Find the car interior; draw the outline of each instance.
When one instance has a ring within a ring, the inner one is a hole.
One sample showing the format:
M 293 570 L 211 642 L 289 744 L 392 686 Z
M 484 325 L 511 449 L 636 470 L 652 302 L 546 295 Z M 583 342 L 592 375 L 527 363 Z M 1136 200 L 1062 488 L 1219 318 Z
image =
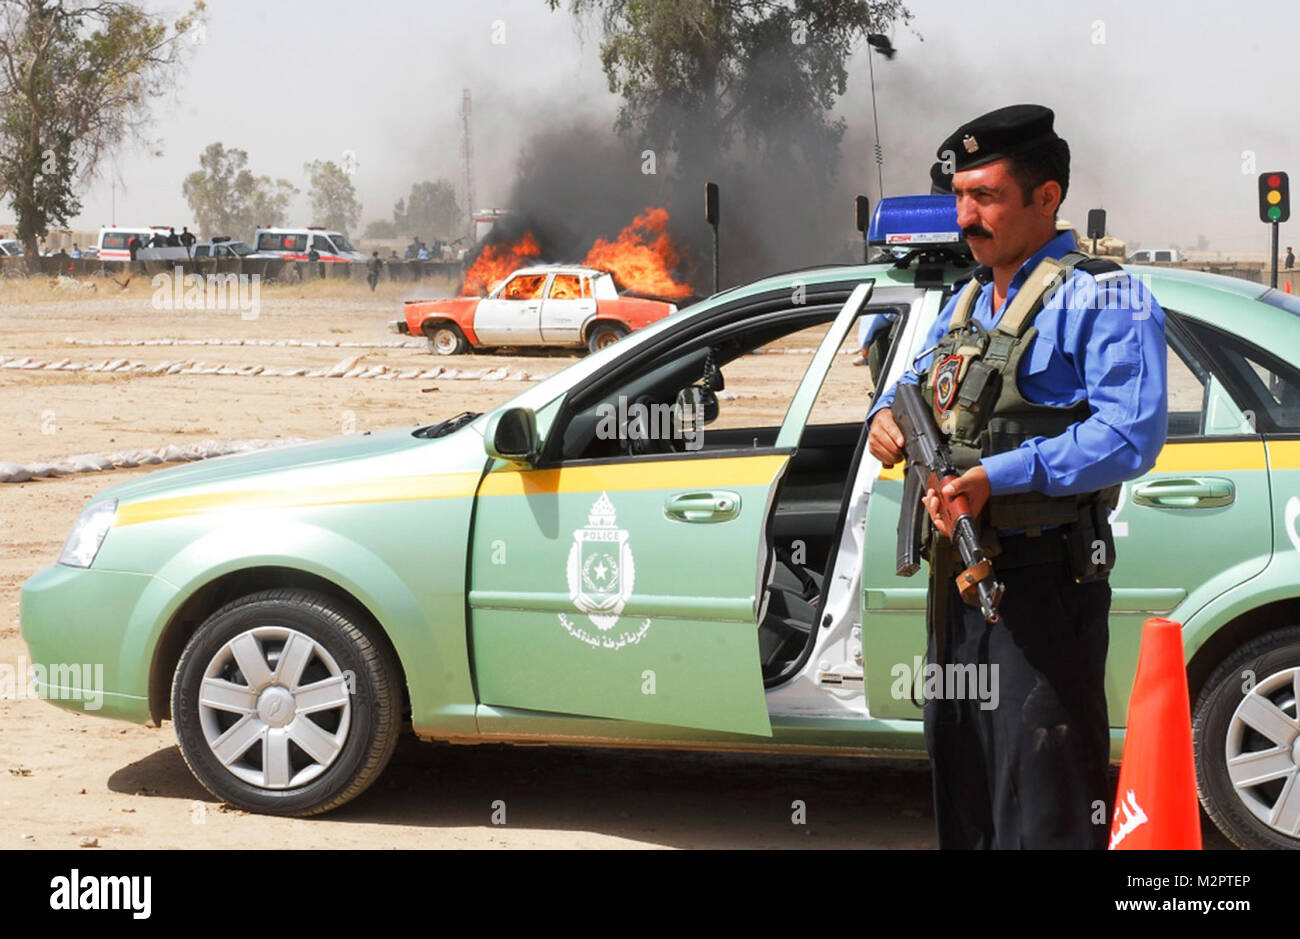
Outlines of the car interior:
M 751 451 L 774 447 L 779 426 L 717 428 L 702 432 L 727 407 L 725 369 L 735 359 L 809 326 L 829 326 L 842 306 L 836 303 L 773 311 L 706 333 L 656 357 L 631 375 L 575 392 L 565 406 L 570 418 L 548 443 L 549 457 L 564 462 L 674 456 L 690 452 Z M 777 685 L 801 666 L 818 620 L 825 579 L 829 576 L 849 498 L 848 483 L 866 445 L 862 421 L 806 425 L 778 492 L 767 530 L 768 545 L 765 595 L 760 605 L 759 645 L 765 685 Z M 870 402 L 864 368 L 861 412 L 864 417 Z M 864 310 L 896 316 L 905 308 L 891 307 Z

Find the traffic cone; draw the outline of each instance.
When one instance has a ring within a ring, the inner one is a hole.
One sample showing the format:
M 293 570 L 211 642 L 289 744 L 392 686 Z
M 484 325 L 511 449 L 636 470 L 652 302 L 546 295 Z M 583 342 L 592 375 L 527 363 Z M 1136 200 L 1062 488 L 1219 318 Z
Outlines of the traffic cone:
M 1288 279 L 1285 283 L 1284 288 L 1285 293 L 1290 294 L 1292 293 L 1292 288 L 1291 281 L 1288 277 Z
M 1138 665 L 1130 700 L 1126 733 L 1109 849 L 1202 849 L 1189 700 L 1180 623 L 1164 618 L 1150 618 L 1145 621 Z

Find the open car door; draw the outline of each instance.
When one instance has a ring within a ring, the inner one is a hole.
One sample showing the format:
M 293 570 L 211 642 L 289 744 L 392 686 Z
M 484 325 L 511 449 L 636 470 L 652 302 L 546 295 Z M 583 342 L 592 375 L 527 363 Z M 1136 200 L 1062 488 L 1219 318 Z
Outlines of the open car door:
M 489 705 L 771 736 L 758 649 L 758 616 L 769 552 L 767 525 L 777 490 L 794 448 L 780 439 L 765 446 L 583 459 L 537 469 L 498 460 L 484 476 L 478 491 L 471 549 L 470 615 L 473 664 L 480 702 Z M 865 284 L 854 291 L 845 307 L 861 308 L 870 292 Z M 791 408 L 806 411 L 801 394 Z M 818 356 L 812 368 L 829 365 Z

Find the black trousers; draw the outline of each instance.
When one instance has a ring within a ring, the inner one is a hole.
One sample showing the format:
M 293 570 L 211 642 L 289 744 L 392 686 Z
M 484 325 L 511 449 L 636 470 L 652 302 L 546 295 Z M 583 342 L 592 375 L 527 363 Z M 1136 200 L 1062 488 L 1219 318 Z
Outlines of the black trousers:
M 940 849 L 1105 848 L 1108 843 L 1111 799 L 1108 791 L 1109 732 L 1104 680 L 1111 592 L 1108 581 L 1075 584 L 1066 561 L 1056 561 L 997 571 L 1005 586 L 1000 622 L 988 625 L 977 608 L 964 604 L 954 581 L 948 583 L 948 613 L 943 654 L 946 675 L 964 674 L 965 692 L 953 680 L 943 684 L 944 697 L 927 696 L 924 708 L 925 737 L 932 765 L 934 807 Z M 972 694 L 970 677 L 982 671 L 980 688 L 995 693 Z M 934 663 L 934 643 L 931 635 L 926 662 Z

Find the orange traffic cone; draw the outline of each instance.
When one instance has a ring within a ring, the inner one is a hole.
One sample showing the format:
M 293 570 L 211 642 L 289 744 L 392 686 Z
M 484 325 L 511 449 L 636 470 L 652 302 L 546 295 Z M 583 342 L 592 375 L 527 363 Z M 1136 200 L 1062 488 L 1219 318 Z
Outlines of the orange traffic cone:
M 1285 282 L 1284 289 L 1285 293 L 1290 294 L 1292 293 L 1292 288 L 1290 278 Z
M 1180 623 L 1162 618 L 1150 618 L 1145 621 L 1138 665 L 1131 697 L 1109 849 L 1202 849 L 1192 738 L 1192 729 Z

